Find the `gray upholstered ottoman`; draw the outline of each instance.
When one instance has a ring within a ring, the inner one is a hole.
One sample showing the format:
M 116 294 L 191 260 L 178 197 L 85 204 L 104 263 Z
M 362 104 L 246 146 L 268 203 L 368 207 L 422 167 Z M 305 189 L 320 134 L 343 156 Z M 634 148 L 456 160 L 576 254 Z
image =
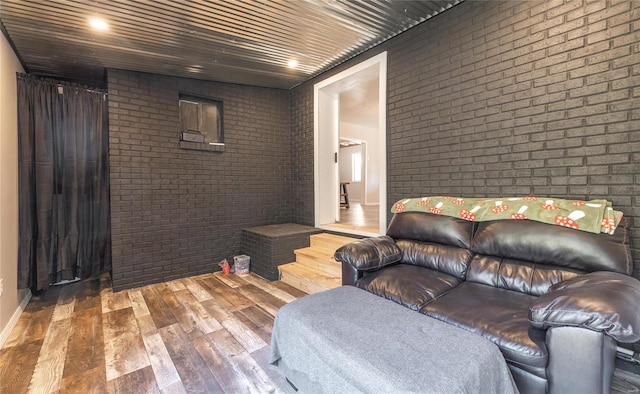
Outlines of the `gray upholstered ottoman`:
M 513 393 L 518 391 L 498 347 L 479 336 L 407 309 L 395 303 L 354 287 L 344 286 L 332 290 L 307 296 L 282 307 L 276 317 L 271 340 L 270 362 L 278 366 L 285 376 L 302 392 L 348 392 L 493 393 Z

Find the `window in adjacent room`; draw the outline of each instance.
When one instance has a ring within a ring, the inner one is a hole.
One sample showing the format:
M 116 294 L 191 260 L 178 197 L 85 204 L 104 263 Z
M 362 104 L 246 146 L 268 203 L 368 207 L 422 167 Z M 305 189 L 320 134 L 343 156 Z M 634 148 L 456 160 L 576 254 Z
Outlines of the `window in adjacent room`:
M 361 152 L 355 152 L 353 153 L 352 154 L 352 182 L 361 182 L 362 166 L 362 157 Z
M 190 95 L 180 94 L 179 98 L 181 137 L 182 141 L 198 142 L 212 144 L 223 144 L 223 120 L 222 101 Z

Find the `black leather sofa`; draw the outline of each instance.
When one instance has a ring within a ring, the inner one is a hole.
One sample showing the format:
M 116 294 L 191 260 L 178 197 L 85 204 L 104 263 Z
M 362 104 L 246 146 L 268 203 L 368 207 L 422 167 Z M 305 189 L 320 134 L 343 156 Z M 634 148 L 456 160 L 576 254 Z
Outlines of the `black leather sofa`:
M 487 338 L 499 347 L 509 366 L 517 386 L 522 393 L 594 393 L 609 392 L 614 369 L 617 341 L 629 343 L 640 340 L 640 282 L 630 276 L 633 270 L 625 220 L 616 230 L 614 235 L 590 233 L 527 220 L 508 220 L 484 222 L 469 222 L 461 219 L 419 212 L 395 213 L 384 236 L 359 240 L 339 248 L 333 257 L 342 263 L 343 284 L 355 286 L 398 303 L 417 312 L 465 329 Z

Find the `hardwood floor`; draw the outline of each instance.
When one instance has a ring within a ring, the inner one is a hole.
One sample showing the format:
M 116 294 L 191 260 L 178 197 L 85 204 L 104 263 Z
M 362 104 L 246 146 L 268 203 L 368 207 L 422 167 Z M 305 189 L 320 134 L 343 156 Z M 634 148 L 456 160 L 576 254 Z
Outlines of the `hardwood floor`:
M 242 277 L 217 273 L 194 277 L 113 293 L 108 276 L 49 289 L 41 295 L 32 298 L 0 353 L 0 393 L 7 393 L 125 393 L 294 392 L 277 369 L 267 363 L 268 349 L 274 317 L 279 307 L 306 294 L 281 282 L 269 282 L 253 274 Z
M 367 231 L 374 233 L 378 233 L 379 211 L 379 205 L 362 205 L 358 202 L 352 202 L 349 208 L 340 208 L 340 221 L 335 223 L 335 227 Z
M 113 293 L 108 276 L 49 289 L 41 295 L 33 297 L 0 352 L 0 393 L 197 393 L 294 392 L 277 369 L 267 363 L 270 338 L 275 315 L 281 306 L 306 294 L 282 282 L 269 282 L 253 274 L 242 277 L 217 273 L 194 277 Z M 640 393 L 640 377 L 616 369 L 611 393 Z

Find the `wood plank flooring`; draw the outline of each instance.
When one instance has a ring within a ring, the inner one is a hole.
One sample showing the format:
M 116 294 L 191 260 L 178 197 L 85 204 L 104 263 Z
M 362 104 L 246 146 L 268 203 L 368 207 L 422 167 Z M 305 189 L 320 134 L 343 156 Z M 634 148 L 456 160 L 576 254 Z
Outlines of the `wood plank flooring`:
M 350 204 L 350 208 L 340 208 L 340 221 L 334 224 L 335 228 L 367 231 L 377 234 L 379 223 L 379 205 L 362 205 L 357 202 Z
M 95 279 L 51 288 L 42 294 L 33 297 L 0 352 L 0 393 L 127 393 L 294 392 L 277 369 L 267 363 L 269 343 L 274 317 L 280 307 L 304 295 L 301 291 L 280 282 L 269 282 L 252 274 L 244 277 L 215 273 L 113 293 L 108 275 Z
M 281 306 L 307 294 L 281 282 L 269 282 L 253 274 L 242 277 L 215 273 L 113 293 L 108 275 L 95 279 L 52 288 L 40 295 L 33 297 L 0 352 L 0 393 L 248 393 L 255 392 L 294 393 L 276 368 L 268 364 L 269 343 L 275 315 Z M 617 369 L 611 393 L 640 393 L 640 377 Z

